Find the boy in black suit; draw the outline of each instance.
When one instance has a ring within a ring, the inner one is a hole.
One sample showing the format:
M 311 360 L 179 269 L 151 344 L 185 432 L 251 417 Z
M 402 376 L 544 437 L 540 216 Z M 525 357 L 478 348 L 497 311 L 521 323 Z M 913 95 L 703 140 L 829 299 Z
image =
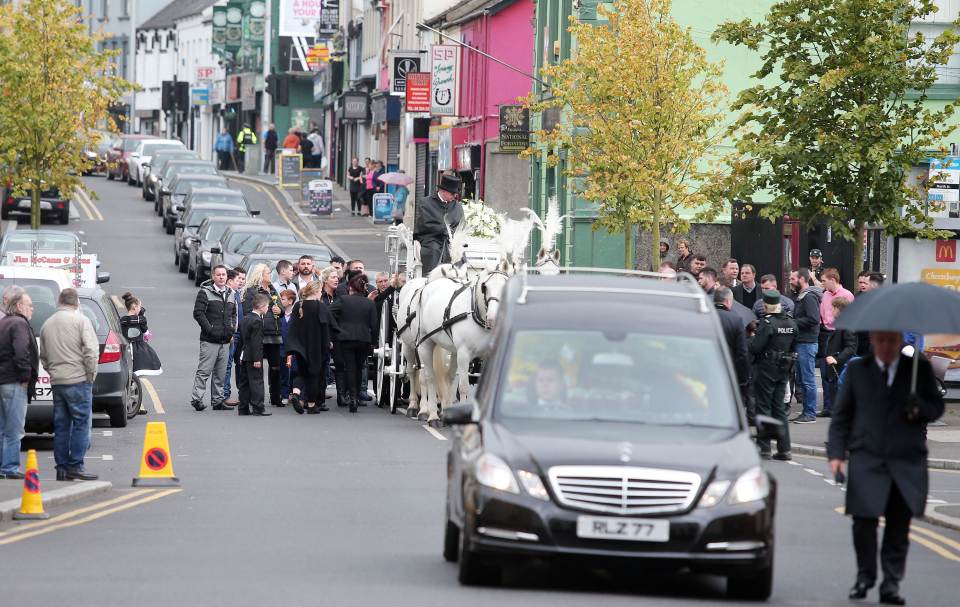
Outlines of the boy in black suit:
M 240 396 L 240 402 L 238 406 L 238 415 L 244 415 L 268 416 L 272 414 L 264 409 L 264 386 L 262 365 L 263 357 L 263 317 L 267 310 L 270 302 L 269 298 L 263 294 L 256 294 L 252 300 L 252 310 L 245 315 L 239 326 L 241 338 L 240 371 L 238 375 L 238 388 Z

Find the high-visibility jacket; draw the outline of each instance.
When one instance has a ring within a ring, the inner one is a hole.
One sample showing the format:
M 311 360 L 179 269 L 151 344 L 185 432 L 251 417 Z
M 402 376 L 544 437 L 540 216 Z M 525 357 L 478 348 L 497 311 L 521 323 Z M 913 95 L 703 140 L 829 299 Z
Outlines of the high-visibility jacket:
M 242 153 L 245 152 L 247 144 L 257 144 L 257 137 L 255 132 L 249 128 L 243 128 L 238 134 L 237 139 L 238 151 Z

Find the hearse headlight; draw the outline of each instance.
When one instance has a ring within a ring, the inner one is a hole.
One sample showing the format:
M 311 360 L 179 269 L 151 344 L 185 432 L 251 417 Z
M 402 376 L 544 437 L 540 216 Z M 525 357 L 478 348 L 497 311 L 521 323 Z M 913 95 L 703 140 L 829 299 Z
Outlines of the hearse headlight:
M 545 501 L 549 501 L 549 495 L 539 475 L 525 470 L 518 470 L 517 475 L 527 494 L 537 499 Z
M 515 477 L 511 469 L 501 458 L 489 453 L 485 453 L 479 457 L 476 463 L 476 476 L 479 483 L 484 486 L 498 490 L 511 493 L 519 493 L 519 488 Z
M 770 489 L 768 477 L 761 467 L 754 467 L 742 474 L 734 484 L 730 494 L 729 501 L 730 504 L 743 504 L 765 499 L 768 495 Z
M 711 483 L 707 488 L 699 502 L 699 507 L 711 507 L 721 502 L 731 484 L 730 480 L 719 480 Z

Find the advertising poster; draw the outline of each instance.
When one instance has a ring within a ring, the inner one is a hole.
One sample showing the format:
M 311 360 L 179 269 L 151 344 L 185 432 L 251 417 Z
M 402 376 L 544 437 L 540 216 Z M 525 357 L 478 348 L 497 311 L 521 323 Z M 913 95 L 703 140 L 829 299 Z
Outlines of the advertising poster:
M 317 215 L 326 216 L 332 215 L 333 209 L 333 185 L 331 181 L 320 179 L 315 179 L 308 182 L 308 200 L 310 205 L 311 211 Z
M 501 105 L 499 113 L 499 147 L 501 152 L 522 152 L 529 147 L 530 139 L 530 133 L 529 110 L 519 105 Z
M 430 112 L 431 108 L 431 73 L 408 73 L 406 83 L 406 112 L 411 113 Z
M 922 281 L 953 290 L 960 290 L 960 266 L 957 262 L 957 240 L 920 240 L 908 238 L 899 238 L 898 243 L 899 249 L 897 282 Z M 960 382 L 960 335 L 945 334 L 925 335 L 923 340 L 924 352 L 928 357 L 939 356 L 948 358 L 952 361 L 945 378 L 947 382 Z
M 459 48 L 454 45 L 432 45 L 431 50 L 431 114 L 435 116 L 457 116 L 457 91 Z
M 97 286 L 96 280 L 97 274 L 97 254 L 87 254 L 81 255 L 78 266 L 75 255 L 47 254 L 40 254 L 33 258 L 27 253 L 11 253 L 6 256 L 3 262 L 9 265 L 39 267 L 63 269 L 73 276 L 74 286 L 78 288 L 92 288 Z
M 392 220 L 392 212 L 394 204 L 394 195 L 387 193 L 378 193 L 373 195 L 373 223 L 390 223 Z
M 279 35 L 294 37 L 314 37 L 318 34 L 332 34 L 337 32 L 339 24 L 339 0 L 279 0 Z

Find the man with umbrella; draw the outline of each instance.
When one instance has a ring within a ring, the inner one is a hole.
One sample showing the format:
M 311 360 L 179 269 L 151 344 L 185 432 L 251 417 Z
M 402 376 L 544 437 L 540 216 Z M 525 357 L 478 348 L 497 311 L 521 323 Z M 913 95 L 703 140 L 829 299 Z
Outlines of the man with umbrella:
M 414 239 L 421 243 L 420 253 L 424 276 L 442 263 L 449 262 L 448 239 L 448 225 L 450 231 L 454 231 L 463 219 L 463 209 L 459 199 L 459 192 L 461 181 L 455 174 L 443 174 L 437 192 L 433 195 L 424 197 L 417 201 L 415 216 Z
M 905 571 L 911 517 L 924 514 L 928 490 L 926 426 L 944 414 L 944 402 L 937 385 L 931 364 L 917 351 L 912 357 L 901 353 L 902 333 L 946 333 L 960 331 L 960 295 L 925 283 L 907 283 L 875 291 L 856 300 L 837 321 L 838 329 L 869 331 L 873 353 L 849 363 L 846 379 L 841 386 L 829 431 L 828 454 L 830 467 L 838 481 L 842 481 L 846 464 L 849 482 L 846 498 L 846 514 L 853 516 L 853 538 L 857 561 L 857 578 L 849 593 L 849 599 L 862 600 L 877 581 L 877 531 L 879 516 L 885 516 L 885 530 L 880 556 L 883 578 L 880 588 L 880 604 L 904 605 L 906 601 L 898 592 Z

